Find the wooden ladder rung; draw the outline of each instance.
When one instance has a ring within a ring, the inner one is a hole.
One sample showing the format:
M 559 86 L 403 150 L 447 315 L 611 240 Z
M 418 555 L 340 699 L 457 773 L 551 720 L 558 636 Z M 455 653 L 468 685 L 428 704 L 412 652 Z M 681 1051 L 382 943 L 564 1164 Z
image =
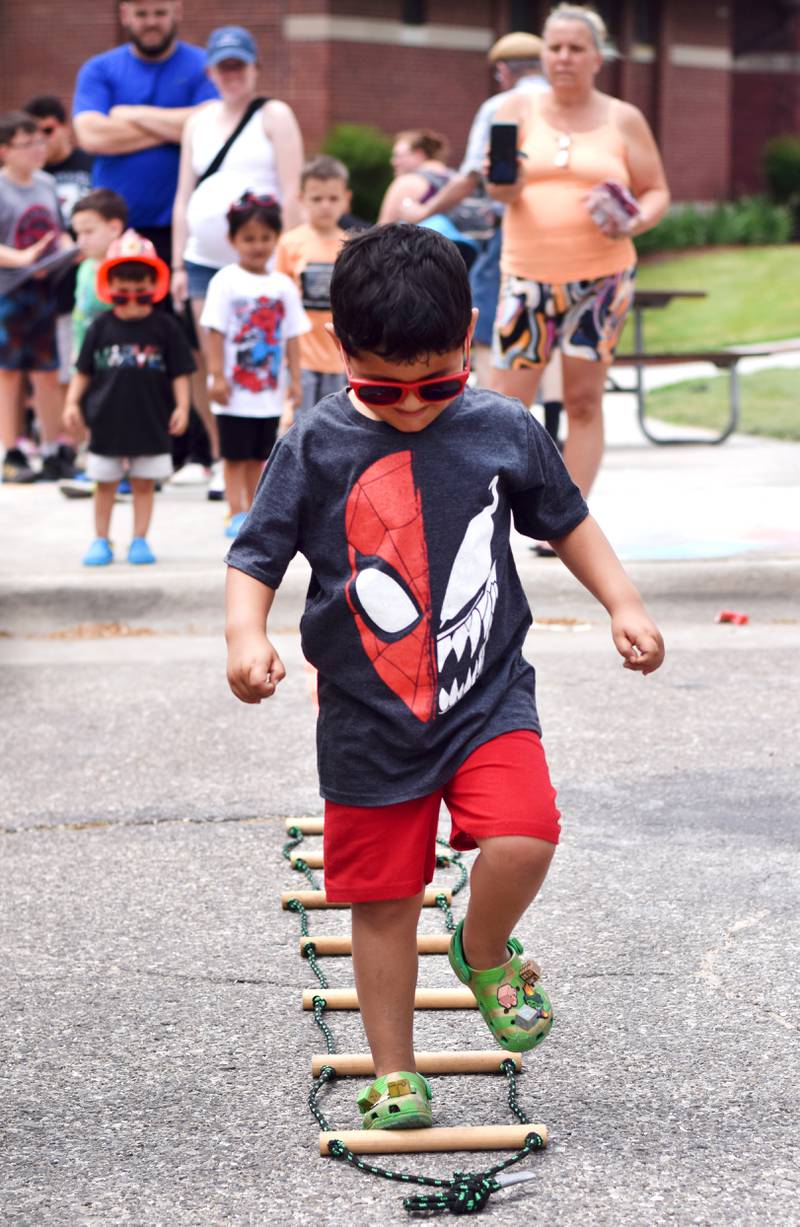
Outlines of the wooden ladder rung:
M 303 835 L 321 835 L 323 832 L 324 819 L 321 817 L 304 817 L 295 819 L 287 818 L 285 821 L 285 829 L 288 831 L 293 828 L 298 829 Z
M 503 1062 L 512 1061 L 517 1072 L 522 1070 L 522 1055 L 494 1049 L 487 1051 L 424 1051 L 415 1053 L 415 1068 L 422 1074 L 463 1074 L 500 1073 Z M 338 1076 L 374 1076 L 374 1061 L 369 1053 L 335 1053 L 331 1054 L 313 1054 L 312 1059 L 312 1076 L 318 1077 L 322 1068 L 326 1066 L 333 1068 Z
M 349 902 L 334 902 L 328 903 L 324 890 L 299 890 L 297 891 L 284 891 L 281 896 L 281 905 L 284 911 L 292 900 L 296 900 L 308 909 L 330 908 L 349 909 L 351 905 Z M 449 907 L 452 901 L 452 893 L 450 889 L 427 887 L 424 894 L 423 906 L 430 907 L 436 906 L 437 896 L 442 895 Z
M 426 988 L 417 988 L 415 994 L 415 1009 L 477 1009 L 475 998 L 467 987 L 434 989 Z M 339 1010 L 359 1010 L 357 994 L 354 988 L 330 989 L 308 989 L 303 991 L 302 1004 L 304 1010 L 313 1010 L 314 998 L 321 997 L 326 1001 L 328 1009 Z
M 311 941 L 315 947 L 317 956 L 337 956 L 352 955 L 352 938 L 350 934 L 342 935 L 315 935 L 307 937 L 302 936 L 299 940 L 299 947 L 302 955 L 305 946 Z M 422 955 L 430 955 L 447 954 L 452 936 L 448 932 L 439 934 L 417 934 L 417 952 Z
M 327 1155 L 330 1142 L 339 1138 L 353 1153 L 370 1154 L 381 1154 L 520 1149 L 531 1132 L 541 1135 L 544 1146 L 548 1139 L 547 1127 L 539 1122 L 525 1125 L 506 1125 L 397 1130 L 369 1130 L 321 1132 L 319 1136 L 320 1154 Z
M 319 851 L 299 852 L 298 851 L 290 853 L 290 863 L 294 866 L 297 861 L 304 861 L 311 869 L 323 869 L 323 853 Z

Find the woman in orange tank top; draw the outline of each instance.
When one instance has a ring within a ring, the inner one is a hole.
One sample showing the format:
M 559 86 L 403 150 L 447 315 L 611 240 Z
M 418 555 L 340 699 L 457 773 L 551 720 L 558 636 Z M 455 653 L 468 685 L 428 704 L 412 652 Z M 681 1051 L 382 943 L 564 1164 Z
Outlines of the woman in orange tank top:
M 520 153 L 517 183 L 510 186 L 487 185 L 491 196 L 505 204 L 501 266 L 503 280 L 494 331 L 494 389 L 531 405 L 552 348 L 560 347 L 568 431 L 563 456 L 575 483 L 586 497 L 601 463 L 603 448 L 602 393 L 614 349 L 632 301 L 636 256 L 631 237 L 655 225 L 667 209 L 669 196 L 660 156 L 646 121 L 635 107 L 596 91 L 593 82 L 603 63 L 604 24 L 598 14 L 588 7 L 561 4 L 551 13 L 544 26 L 542 61 L 551 89 L 537 95 L 512 96 L 498 112 L 496 122 L 517 123 Z M 598 193 L 599 185 L 613 185 Z

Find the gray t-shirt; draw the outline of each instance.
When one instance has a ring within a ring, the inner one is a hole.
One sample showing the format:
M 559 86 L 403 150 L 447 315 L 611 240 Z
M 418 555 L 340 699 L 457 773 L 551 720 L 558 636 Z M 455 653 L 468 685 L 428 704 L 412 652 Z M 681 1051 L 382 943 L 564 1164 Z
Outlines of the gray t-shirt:
M 22 186 L 0 172 L 0 245 L 23 250 L 39 239 L 50 230 L 55 232 L 52 248 L 54 256 L 58 251 L 58 235 L 63 229 L 55 183 L 51 176 L 42 172 L 34 172 L 31 184 Z M 31 270 L 0 267 L 0 295 L 6 294 L 31 275 Z M 49 247 L 46 256 L 52 254 Z
M 303 654 L 318 671 L 320 707 L 317 732 L 320 790 L 324 798 L 350 805 L 381 806 L 428 794 L 445 783 L 474 748 L 507 731 L 540 728 L 535 705 L 533 668 L 522 658 L 522 646 L 532 618 L 509 548 L 510 525 L 535 539 L 557 539 L 574 529 L 589 512 L 548 435 L 518 401 L 485 391 L 467 389 L 426 430 L 408 434 L 358 413 L 344 391 L 328 397 L 299 418 L 274 449 L 244 527 L 226 557 L 229 565 L 276 589 L 296 551 L 307 557 L 313 571 L 301 627 Z

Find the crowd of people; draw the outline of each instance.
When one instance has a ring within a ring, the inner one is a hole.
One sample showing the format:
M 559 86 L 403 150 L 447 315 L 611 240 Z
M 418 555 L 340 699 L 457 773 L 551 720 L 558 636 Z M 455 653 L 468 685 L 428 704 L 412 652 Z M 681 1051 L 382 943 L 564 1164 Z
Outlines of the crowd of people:
M 347 167 L 329 156 L 304 159 L 303 134 L 289 105 L 258 94 L 258 47 L 250 31 L 234 25 L 215 29 L 203 50 L 179 40 L 177 3 L 121 3 L 119 7 L 128 42 L 87 60 L 77 76 L 71 121 L 60 99 L 42 95 L 0 118 L 0 434 L 5 482 L 58 481 L 64 494 L 95 496 L 95 536 L 83 560 L 89 566 L 111 562 L 109 524 L 115 496 L 127 487 L 135 500 L 130 562 L 155 561 L 146 539 L 155 489 L 163 482 L 207 482 L 209 498 L 228 499 L 227 535 L 234 537 L 244 522 L 265 459 L 294 416 L 347 383 L 341 356 L 330 333 L 329 288 L 332 268 L 351 223 Z M 478 383 L 530 403 L 540 394 L 551 434 L 557 438 L 561 402 L 567 417 L 564 463 L 586 497 L 602 457 L 601 388 L 634 291 L 635 257 L 632 236 L 657 222 L 669 199 L 657 148 L 639 111 L 595 89 L 606 37 L 602 20 L 588 7 L 561 4 L 550 14 L 541 37 L 519 32 L 501 37 L 488 54 L 500 90 L 475 115 L 459 170 L 448 167 L 446 142 L 435 133 L 413 129 L 396 135 L 392 157 L 395 177 L 380 208 L 379 223 L 402 221 L 432 227 L 455 241 L 469 269 L 473 302 L 479 311 L 470 356 Z M 516 181 L 507 187 L 487 182 L 490 125 L 498 120 L 517 124 L 519 157 Z M 598 213 L 592 194 L 611 184 L 629 195 L 631 214 Z

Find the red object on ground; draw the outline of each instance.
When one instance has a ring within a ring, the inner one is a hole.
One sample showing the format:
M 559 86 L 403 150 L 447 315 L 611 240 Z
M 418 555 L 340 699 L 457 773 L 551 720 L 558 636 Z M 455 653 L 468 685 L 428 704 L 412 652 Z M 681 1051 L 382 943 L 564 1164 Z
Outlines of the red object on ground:
M 749 616 L 744 613 L 728 610 L 724 610 L 717 614 L 715 621 L 718 623 L 728 623 L 738 625 L 746 625 L 749 621 Z

